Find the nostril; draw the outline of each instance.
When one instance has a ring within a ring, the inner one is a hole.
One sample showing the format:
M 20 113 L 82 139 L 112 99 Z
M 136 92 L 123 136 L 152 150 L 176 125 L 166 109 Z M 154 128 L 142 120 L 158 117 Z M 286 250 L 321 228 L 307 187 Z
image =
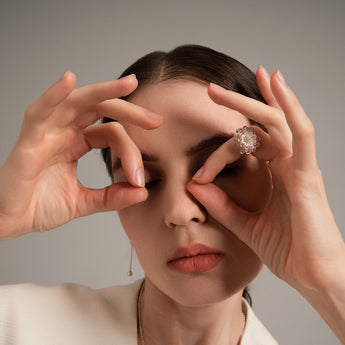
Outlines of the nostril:
M 195 224 L 201 224 L 205 222 L 207 217 L 207 213 L 203 206 L 198 204 L 195 200 L 187 195 L 180 193 L 176 193 L 176 190 L 174 190 L 174 195 L 170 198 L 169 198 L 164 206 L 163 217 L 164 225 L 173 230 L 177 228 L 175 227 L 186 226 L 191 222 Z

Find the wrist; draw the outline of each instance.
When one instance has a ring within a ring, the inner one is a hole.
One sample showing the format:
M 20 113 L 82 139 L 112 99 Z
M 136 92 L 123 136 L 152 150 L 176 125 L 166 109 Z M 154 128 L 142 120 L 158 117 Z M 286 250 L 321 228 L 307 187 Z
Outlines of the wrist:
M 319 314 L 332 330 L 342 344 L 345 344 L 345 269 L 342 270 L 344 271 L 332 280 L 317 287 L 299 288 L 298 290 Z

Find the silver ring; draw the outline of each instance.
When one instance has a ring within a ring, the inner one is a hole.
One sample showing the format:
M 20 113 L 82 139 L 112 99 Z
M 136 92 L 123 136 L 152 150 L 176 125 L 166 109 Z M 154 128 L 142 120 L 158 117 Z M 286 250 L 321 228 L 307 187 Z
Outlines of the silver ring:
M 240 153 L 240 154 L 244 154 L 244 153 L 248 155 L 253 153 L 257 150 L 260 145 L 260 139 L 257 133 L 253 127 L 249 127 L 245 126 L 244 127 L 237 129 L 234 135 L 234 139 L 236 146 Z

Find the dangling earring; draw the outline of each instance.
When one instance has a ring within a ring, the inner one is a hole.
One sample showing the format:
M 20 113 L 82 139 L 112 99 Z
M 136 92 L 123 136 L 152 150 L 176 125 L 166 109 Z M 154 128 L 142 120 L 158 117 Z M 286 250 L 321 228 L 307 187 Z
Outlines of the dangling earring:
M 128 273 L 128 276 L 132 276 L 133 275 L 132 266 L 133 249 L 132 245 L 131 244 L 130 262 Z

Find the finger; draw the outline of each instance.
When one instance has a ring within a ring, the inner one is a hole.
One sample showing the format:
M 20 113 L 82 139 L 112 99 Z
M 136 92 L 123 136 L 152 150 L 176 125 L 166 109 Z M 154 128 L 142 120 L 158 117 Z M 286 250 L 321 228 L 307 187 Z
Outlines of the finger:
M 147 129 L 153 129 L 158 127 L 162 124 L 163 118 L 161 115 L 157 114 L 139 106 L 121 99 L 115 99 L 102 102 L 96 106 L 97 111 L 104 117 L 108 117 L 118 121 L 130 123 L 141 127 Z
M 55 124 L 59 126 L 65 126 L 72 123 L 78 127 L 83 129 L 93 124 L 104 116 L 122 122 L 130 123 L 141 127 L 145 129 L 153 129 L 158 127 L 162 124 L 163 118 L 162 116 L 132 103 L 121 99 L 113 99 L 104 101 L 84 111 L 73 114 L 72 118 L 56 119 Z
M 74 90 L 74 91 L 69 98 L 70 103 L 77 107 L 83 107 L 93 105 L 104 101 L 110 99 L 121 97 L 128 95 L 134 91 L 138 87 L 138 82 L 135 75 L 130 75 L 120 79 L 107 81 L 100 83 L 88 85 Z
M 259 141 L 260 145 L 255 152 L 252 153 L 252 155 L 261 160 L 266 161 L 271 161 L 277 156 L 281 153 L 280 152 L 279 150 L 272 142 L 270 135 L 257 126 L 254 127 L 256 132 L 259 137 Z
M 258 86 L 262 95 L 266 101 L 268 105 L 280 109 L 279 103 L 277 101 L 271 89 L 270 80 L 270 76 L 266 69 L 262 66 L 260 66 L 256 73 L 256 78 Z
M 128 183 L 119 183 L 113 184 L 102 189 L 94 189 L 82 188 L 79 197 L 78 210 L 79 214 L 76 217 L 81 217 L 96 213 L 117 210 L 130 206 L 143 201 L 147 198 L 148 194 L 147 190 L 144 188 L 138 188 L 134 187 Z
M 192 179 L 200 184 L 204 184 L 212 182 L 219 173 L 223 170 L 226 165 L 233 163 L 239 159 L 245 154 L 241 155 L 237 146 L 235 142 L 234 138 L 232 138 L 222 145 L 210 155 L 204 164 L 193 177 Z M 279 152 L 274 146 L 271 141 L 269 134 L 264 131 L 260 128 L 256 126 L 253 126 L 257 135 L 259 136 L 259 141 L 260 145 L 252 155 L 261 160 L 270 161 L 274 159 L 279 153 Z
M 76 77 L 71 71 L 67 71 L 62 77 L 59 81 L 54 84 L 48 89 L 35 101 L 28 106 L 25 112 L 24 122 L 28 125 L 34 125 L 41 122 L 51 115 L 56 106 L 66 99 L 67 96 L 70 95 L 74 88 L 76 83 Z
M 91 148 L 105 148 L 110 147 L 118 158 L 119 157 L 121 161 L 121 165 L 128 180 L 133 186 L 143 187 L 145 185 L 143 164 L 140 151 L 119 122 L 110 122 L 109 123 L 101 124 L 89 127 L 84 130 L 85 138 Z
M 232 163 L 241 158 L 242 155 L 239 152 L 233 139 L 230 139 L 223 144 L 218 148 L 211 154 L 203 165 L 195 174 L 192 179 L 200 184 L 204 184 L 212 182 L 217 175 L 223 170 L 225 166 Z
M 227 107 L 237 111 L 249 118 L 265 126 L 269 133 L 273 144 L 281 151 L 287 154 L 291 154 L 291 145 L 292 141 L 291 136 L 291 132 L 287 123 L 281 110 L 272 107 L 254 99 L 232 91 L 223 88 L 214 84 L 210 84 L 208 91 L 210 98 L 216 103 Z
M 201 185 L 192 181 L 187 186 L 188 191 L 204 206 L 209 214 L 224 226 L 234 233 L 237 237 L 245 243 L 250 244 L 250 234 L 246 230 L 248 222 L 254 220 L 257 213 L 253 213 L 246 211 L 233 202 L 225 192 L 215 185 L 210 183 L 210 184 Z
M 314 126 L 305 113 L 297 98 L 292 91 L 286 84 L 285 80 L 281 73 L 278 71 L 272 75 L 271 80 L 272 90 L 276 98 L 285 114 L 286 120 L 291 130 L 293 137 L 292 142 L 294 162 L 299 169 L 306 170 L 317 167 Z

